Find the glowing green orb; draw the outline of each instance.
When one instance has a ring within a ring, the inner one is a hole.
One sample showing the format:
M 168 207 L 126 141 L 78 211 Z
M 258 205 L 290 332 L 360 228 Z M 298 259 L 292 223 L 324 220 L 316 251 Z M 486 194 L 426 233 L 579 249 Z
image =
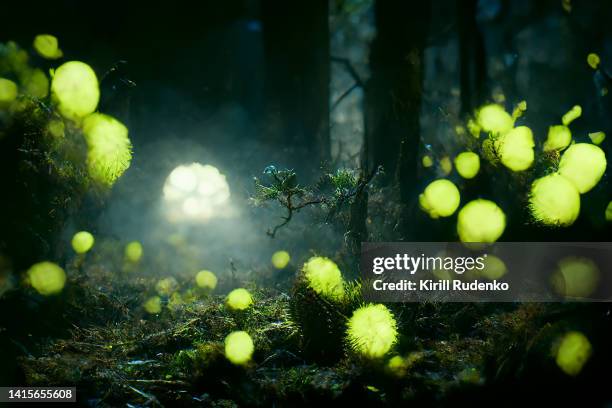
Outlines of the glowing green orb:
M 42 34 L 36 36 L 33 43 L 34 48 L 41 57 L 48 59 L 57 59 L 62 57 L 63 55 L 62 51 L 58 48 L 58 41 L 56 37 L 52 35 L 46 34 Z
M 163 278 L 159 280 L 156 284 L 155 288 L 157 293 L 162 296 L 169 296 L 178 288 L 178 283 L 174 277 L 170 277 L 168 278 Z
M 125 258 L 130 262 L 134 263 L 139 262 L 143 255 L 143 248 L 139 241 L 132 241 L 126 245 L 125 250 Z
M 283 269 L 289 264 L 290 260 L 290 254 L 286 251 L 283 250 L 275 252 L 272 256 L 271 261 L 273 265 L 276 269 Z
M 491 104 L 483 106 L 479 109 L 476 115 L 476 120 L 479 126 L 483 131 L 494 134 L 502 134 L 512 129 L 514 125 L 514 121 L 511 115 L 507 112 L 506 112 L 502 106 L 495 104 Z
M 455 159 L 455 166 L 458 172 L 462 177 L 466 179 L 470 179 L 476 176 L 480 168 L 480 158 L 476 153 L 467 151 L 459 154 Z
M 572 135 L 570 130 L 567 126 L 563 125 L 556 125 L 549 127 L 547 138 L 543 146 L 543 150 L 547 152 L 550 151 L 556 150 L 560 151 L 566 148 L 571 143 L 572 139 Z
M 354 312 L 347 325 L 347 341 L 354 352 L 363 357 L 374 359 L 383 357 L 398 340 L 397 324 L 394 316 L 388 308 L 381 304 L 372 304 L 361 307 Z
M 78 120 L 94 112 L 98 104 L 100 95 L 98 80 L 95 73 L 91 67 L 83 62 L 75 61 L 71 61 L 65 63 L 56 69 L 52 79 L 51 88 L 53 98 L 57 105 L 59 112 L 65 117 L 74 120 Z
M 558 174 L 552 174 L 535 180 L 532 185 L 529 202 L 532 215 L 538 221 L 546 225 L 555 226 L 567 226 L 572 225 L 577 218 L 580 212 L 580 197 L 578 191 L 571 182 L 564 177 Z
M 246 364 L 251 360 L 254 350 L 254 344 L 252 339 L 248 333 L 244 331 L 234 331 L 225 338 L 225 356 L 230 362 L 236 365 L 242 365 Z
M 128 129 L 119 121 L 107 115 L 95 113 L 86 118 L 83 122 L 83 131 L 88 147 L 87 160 L 88 170 L 91 177 L 95 180 L 105 185 L 110 186 L 119 178 L 130 165 L 132 154 L 132 146 L 128 134 Z
M 599 145 L 604 141 L 606 136 L 605 132 L 600 131 L 598 132 L 593 132 L 588 135 L 591 140 L 594 144 Z
M 419 195 L 419 203 L 422 209 L 429 214 L 431 218 L 447 217 L 452 215 L 458 207 L 460 202 L 460 194 L 455 184 L 448 180 L 444 179 L 438 179 L 429 184 L 425 189 L 423 193 Z
M 233 290 L 228 294 L 226 299 L 226 303 L 229 308 L 233 310 L 245 310 L 250 307 L 253 303 L 253 299 L 249 291 L 243 288 L 239 288 Z
M 422 157 L 422 163 L 423 167 L 428 168 L 432 167 L 433 165 L 433 160 L 430 155 L 426 155 Z
M 488 254 L 484 261 L 484 269 L 479 273 L 484 277 L 490 280 L 495 280 L 499 279 L 504 276 L 507 272 L 507 268 L 505 262 L 498 257 L 494 255 Z
M 9 103 L 13 101 L 17 98 L 18 93 L 18 89 L 16 84 L 12 81 L 4 78 L 0 78 L 0 103 Z
M 80 231 L 75 234 L 72 239 L 71 243 L 73 248 L 76 253 L 81 254 L 88 252 L 93 246 L 95 242 L 94 236 L 90 233 L 86 231 Z
M 161 312 L 162 308 L 162 302 L 160 297 L 158 296 L 155 296 L 148 298 L 145 302 L 143 306 L 146 312 L 150 314 L 157 314 Z
M 31 266 L 27 272 L 28 279 L 32 287 L 40 294 L 46 296 L 53 295 L 61 292 L 65 285 L 66 279 L 66 275 L 63 269 L 55 263 L 44 261 Z
M 502 164 L 513 171 L 521 171 L 525 170 L 531 166 L 534 160 L 534 147 L 535 145 L 532 132 L 527 126 L 519 126 L 501 135 L 495 142 L 495 147 Z
M 557 294 L 569 298 L 587 298 L 596 291 L 599 280 L 600 272 L 598 265 L 591 259 L 580 257 L 567 257 L 559 261 L 557 271 L 551 276 L 551 283 Z
M 587 337 L 579 332 L 573 331 L 567 333 L 561 340 L 556 355 L 556 362 L 562 371 L 571 376 L 575 376 L 579 374 L 585 364 L 589 359 L 592 353 L 592 347 Z
M 201 288 L 210 290 L 214 290 L 217 286 L 218 280 L 216 276 L 213 272 L 206 270 L 201 270 L 196 275 L 196 284 Z
M 336 264 L 331 260 L 325 257 L 312 257 L 303 265 L 303 273 L 309 287 L 321 296 L 330 300 L 338 301 L 343 299 L 345 294 L 345 283 L 340 270 Z
M 571 146 L 565 151 L 561 158 L 559 165 L 559 174 L 571 181 L 581 194 L 588 192 L 597 184 L 603 175 L 606 169 L 607 163 L 604 151 L 597 146 L 587 143 L 579 143 Z
M 568 112 L 562 116 L 562 124 L 567 126 L 576 119 L 580 117 L 582 114 L 582 110 L 581 106 L 577 105 L 574 105 Z
M 600 58 L 598 54 L 594 53 L 589 53 L 587 56 L 587 62 L 589 66 L 593 69 L 597 69 L 600 63 Z
M 462 242 L 482 243 L 491 243 L 496 241 L 503 234 L 506 224 L 506 217 L 503 211 L 494 202 L 483 199 L 477 199 L 468 203 L 459 211 L 457 223 L 457 230 L 459 237 Z
M 610 201 L 607 206 L 605 212 L 605 217 L 606 221 L 611 222 L 612 220 L 612 201 Z

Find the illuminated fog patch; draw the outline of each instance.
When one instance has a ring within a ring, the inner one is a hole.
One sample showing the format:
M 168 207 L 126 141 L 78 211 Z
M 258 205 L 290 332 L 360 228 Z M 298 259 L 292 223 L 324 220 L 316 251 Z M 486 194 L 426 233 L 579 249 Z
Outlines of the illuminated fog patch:
M 229 215 L 227 207 L 230 196 L 230 189 L 225 177 L 215 166 L 194 163 L 187 165 L 182 165 L 175 168 L 166 179 L 163 190 L 164 203 L 167 217 L 171 222 L 192 221 L 205 222 L 216 217 L 225 217 Z

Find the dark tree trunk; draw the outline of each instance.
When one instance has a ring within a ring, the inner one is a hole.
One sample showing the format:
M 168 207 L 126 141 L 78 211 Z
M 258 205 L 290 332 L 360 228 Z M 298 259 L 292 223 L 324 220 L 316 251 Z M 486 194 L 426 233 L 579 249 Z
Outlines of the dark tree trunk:
M 423 62 L 423 52 L 427 38 L 431 11 L 429 2 L 412 2 L 400 0 L 377 0 L 375 7 L 377 34 L 371 45 L 370 56 L 371 76 L 365 88 L 367 129 L 366 138 L 369 166 L 384 166 L 386 183 L 399 182 L 400 198 L 405 208 L 410 208 L 409 204 L 415 191 L 420 135 L 419 119 L 421 106 Z M 409 214 L 404 214 L 401 218 L 409 218 Z
M 312 169 L 313 164 L 329 160 L 330 154 L 329 127 L 329 93 L 330 71 L 328 13 L 328 2 L 323 0 L 305 1 L 262 0 L 261 9 L 265 55 L 265 77 L 266 111 L 264 129 L 265 138 L 270 142 L 284 148 L 292 159 L 307 157 L 307 166 Z
M 464 116 L 471 114 L 478 105 L 483 102 L 485 96 L 486 84 L 486 64 L 484 42 L 482 34 L 478 26 L 476 18 L 477 6 L 477 0 L 457 0 L 457 24 L 459 36 L 460 70 L 461 110 L 461 115 Z

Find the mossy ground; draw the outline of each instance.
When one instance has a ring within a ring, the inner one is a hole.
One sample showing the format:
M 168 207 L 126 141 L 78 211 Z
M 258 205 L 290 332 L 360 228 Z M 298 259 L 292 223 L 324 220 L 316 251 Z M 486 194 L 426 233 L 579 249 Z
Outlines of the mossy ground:
M 585 389 L 585 379 L 592 378 L 609 355 L 605 349 L 599 349 L 599 355 L 604 361 L 590 361 L 577 378 L 568 377 L 556 367 L 552 353 L 559 336 L 568 330 L 581 330 L 591 338 L 595 349 L 609 336 L 610 322 L 603 307 L 593 305 L 527 304 L 389 304 L 398 321 L 401 338 L 391 354 L 381 361 L 365 361 L 356 357 L 342 344 L 343 353 L 333 362 L 306 351 L 309 337 L 317 334 L 305 332 L 293 318 L 290 291 L 261 289 L 247 282 L 241 282 L 254 293 L 255 304 L 246 311 L 236 312 L 227 309 L 222 295 L 198 293 L 182 304 L 169 308 L 165 297 L 162 313 L 149 315 L 141 307 L 155 285 L 156 279 L 135 271 L 112 273 L 106 257 L 91 255 L 88 259 L 78 258 L 68 268 L 69 281 L 63 294 L 55 300 L 62 303 L 63 318 L 70 323 L 61 334 L 38 338 L 31 354 L 21 357 L 19 361 L 27 385 L 73 385 L 77 387 L 80 404 L 92 406 L 262 406 L 304 406 L 348 403 L 372 405 L 393 405 L 399 403 L 450 405 L 455 401 L 506 402 L 516 400 L 522 391 L 535 387 L 548 394 L 551 401 L 559 399 L 553 384 L 560 384 L 578 390 Z M 246 330 L 256 343 L 253 359 L 247 366 L 234 366 L 223 356 L 223 339 L 233 330 Z M 392 372 L 386 367 L 388 357 L 401 355 L 405 362 L 401 371 Z M 179 281 L 179 288 L 186 289 L 194 283 L 190 280 Z M 318 333 L 324 340 L 326 333 Z

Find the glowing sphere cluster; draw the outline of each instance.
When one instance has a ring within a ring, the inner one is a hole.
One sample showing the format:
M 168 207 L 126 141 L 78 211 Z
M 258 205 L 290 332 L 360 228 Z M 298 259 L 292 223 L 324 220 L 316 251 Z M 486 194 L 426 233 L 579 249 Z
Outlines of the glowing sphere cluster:
M 42 34 L 36 36 L 33 43 L 34 48 L 41 57 L 48 59 L 56 59 L 60 58 L 64 55 L 58 45 L 58 40 L 55 36 L 48 34 Z
M 385 306 L 381 304 L 372 304 L 361 307 L 355 311 L 347 324 L 347 341 L 353 351 L 357 354 L 365 358 L 374 359 L 382 357 L 388 352 L 397 341 L 398 337 L 397 324 L 393 313 Z
M 585 364 L 589 359 L 592 353 L 592 347 L 587 337 L 583 334 L 575 330 L 564 335 L 560 342 L 559 346 L 557 350 L 555 359 L 557 364 L 562 371 L 571 376 L 575 376 L 579 374 Z
M 564 177 L 558 174 L 552 174 L 538 179 L 533 182 L 530 195 L 529 202 L 531 213 L 536 220 L 546 225 L 555 226 L 567 226 L 572 225 L 577 218 L 580 212 L 580 195 L 574 184 Z
M 244 331 L 234 331 L 225 338 L 225 349 L 224 349 L 226 358 L 232 363 L 236 365 L 245 365 L 251 360 L 254 350 L 254 344 L 252 339 L 248 333 Z
M 534 149 L 535 145 L 532 132 L 527 126 L 519 126 L 501 135 L 495 142 L 495 148 L 502 164 L 511 170 L 516 172 L 526 170 L 532 165 L 535 156 Z
M 53 99 L 57 105 L 59 112 L 65 117 L 74 120 L 79 120 L 94 112 L 97 107 L 100 96 L 100 91 L 97 77 L 91 66 L 79 61 L 71 61 L 65 63 L 56 69 L 54 73 L 51 85 L 51 90 Z
M 245 310 L 250 307 L 253 303 L 253 299 L 250 293 L 247 289 L 241 288 L 232 290 L 227 296 L 226 301 L 227 306 L 231 309 L 240 311 Z
M 331 260 L 325 257 L 320 257 L 312 257 L 304 264 L 303 269 L 304 277 L 309 287 L 321 296 L 330 300 L 338 301 L 343 299 L 345 294 L 345 284 L 341 272 L 336 264 Z
M 63 269 L 58 265 L 52 262 L 44 261 L 33 265 L 28 269 L 27 274 L 31 286 L 40 294 L 46 296 L 54 295 L 60 293 L 64 288 L 66 280 L 66 275 Z
M 559 174 L 571 181 L 581 194 L 588 192 L 597 184 L 602 177 L 607 167 L 607 163 L 604 151 L 597 146 L 587 143 L 579 143 L 571 146 L 565 151 L 561 158 L 559 165 Z
M 120 122 L 111 116 L 95 113 L 87 117 L 83 122 L 83 133 L 88 146 L 87 161 L 89 175 L 95 180 L 103 185 L 112 186 L 115 182 L 130 166 L 132 155 L 132 146 L 128 134 L 128 129 Z
M 75 234 L 72 239 L 71 243 L 72 247 L 77 254 L 83 254 L 89 251 L 93 247 L 95 240 L 93 235 L 87 231 L 80 231 Z
M 480 168 L 480 158 L 476 153 L 467 151 L 459 154 L 455 159 L 455 166 L 460 176 L 466 179 L 471 179 L 475 177 L 478 173 Z
M 497 206 L 494 202 L 483 199 L 476 199 L 468 203 L 459 211 L 457 223 L 457 232 L 462 242 L 481 243 L 491 243 L 497 241 L 504 231 L 506 226 L 506 216 L 502 209 Z
M 214 166 L 197 163 L 182 165 L 174 169 L 167 178 L 163 188 L 164 203 L 167 215 L 170 221 L 176 222 L 185 221 L 196 221 L 205 222 L 215 217 L 223 217 L 229 215 L 227 208 L 230 196 L 230 190 L 225 176 Z
M 419 203 L 422 209 L 429 214 L 431 218 L 447 217 L 452 215 L 458 207 L 460 202 L 460 194 L 458 189 L 451 181 L 444 179 L 440 179 L 434 181 L 427 186 L 424 191 L 419 197 Z
M 273 254 L 271 258 L 271 262 L 276 269 L 283 269 L 289 264 L 290 260 L 290 255 L 287 251 L 281 250 L 282 251 L 277 251 Z
M 197 286 L 204 289 L 210 290 L 214 290 L 217 286 L 218 280 L 216 276 L 213 272 L 206 270 L 202 270 L 197 273 L 195 278 Z

